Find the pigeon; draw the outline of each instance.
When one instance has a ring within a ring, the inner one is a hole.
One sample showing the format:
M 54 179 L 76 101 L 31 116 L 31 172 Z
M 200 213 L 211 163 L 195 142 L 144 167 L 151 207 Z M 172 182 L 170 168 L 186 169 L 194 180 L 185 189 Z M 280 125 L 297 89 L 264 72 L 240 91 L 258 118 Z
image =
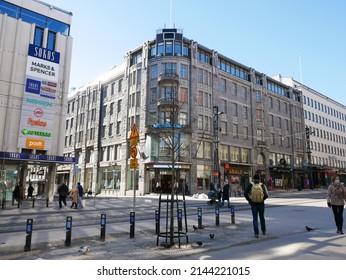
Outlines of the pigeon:
M 81 246 L 79 250 L 80 253 L 85 254 L 89 251 L 90 251 L 90 247 L 88 246 Z
M 196 230 L 198 229 L 198 227 L 194 225 L 193 224 L 193 229 Z
M 315 230 L 314 229 L 307 226 L 305 227 L 308 232 L 313 231 L 311 230 Z
M 210 233 L 209 235 L 211 239 L 214 239 L 215 236 L 214 233 Z
M 195 242 L 197 243 L 197 245 L 201 247 L 203 244 L 203 243 L 204 242 L 200 241 Z

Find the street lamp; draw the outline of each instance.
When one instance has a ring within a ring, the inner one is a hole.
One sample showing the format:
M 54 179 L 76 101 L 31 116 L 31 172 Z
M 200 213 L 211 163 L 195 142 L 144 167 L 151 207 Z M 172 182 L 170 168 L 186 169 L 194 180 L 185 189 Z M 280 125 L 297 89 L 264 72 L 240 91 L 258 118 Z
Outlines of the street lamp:
M 225 112 L 220 112 L 218 106 L 213 106 L 213 142 L 214 146 L 213 161 L 213 176 L 214 186 L 220 186 L 220 173 L 219 154 L 219 132 L 221 129 L 219 126 L 219 115 L 223 114 Z
M 313 130 L 312 132 L 308 126 L 306 126 L 305 131 L 306 133 L 307 149 L 308 164 L 310 173 L 309 177 L 310 177 L 311 188 L 314 189 L 313 171 L 312 169 L 311 154 L 310 139 L 310 135 L 315 133 L 314 132 Z

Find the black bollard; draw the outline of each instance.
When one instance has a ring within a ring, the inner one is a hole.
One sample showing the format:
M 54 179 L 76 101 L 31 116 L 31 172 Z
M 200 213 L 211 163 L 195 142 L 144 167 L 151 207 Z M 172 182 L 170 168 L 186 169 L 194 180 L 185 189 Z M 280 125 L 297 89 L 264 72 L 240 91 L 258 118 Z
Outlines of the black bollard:
M 220 221 L 219 216 L 220 215 L 219 206 L 215 206 L 215 210 L 216 220 L 216 226 L 219 226 L 220 225 Z
M 36 207 L 35 206 L 35 198 L 33 196 L 32 201 L 32 208 Z
M 49 205 L 49 198 L 47 198 L 46 201 L 46 207 L 50 206 Z
M 24 250 L 25 252 L 30 251 L 31 251 L 31 243 L 32 235 L 33 223 L 33 219 L 27 219 L 26 230 L 26 240 Z
M 159 234 L 160 219 L 159 215 L 159 211 L 157 210 L 155 210 L 155 233 L 158 234 Z
M 231 216 L 231 220 L 232 224 L 235 224 L 235 214 L 234 205 L 232 205 L 230 206 Z
M 182 209 L 178 209 L 178 232 L 181 232 L 182 230 Z
M 130 215 L 130 238 L 134 238 L 135 236 L 135 212 L 131 212 Z
M 72 225 L 72 216 L 67 216 L 66 221 L 66 233 L 65 246 L 69 246 L 71 245 L 71 241 Z
M 199 229 L 203 228 L 202 221 L 202 208 L 198 208 L 197 214 L 198 218 L 198 228 L 201 228 Z
M 101 241 L 105 241 L 106 224 L 106 214 L 101 214 L 101 228 L 100 239 Z
M 6 191 L 4 191 L 2 195 L 2 209 L 5 209 L 6 207 Z

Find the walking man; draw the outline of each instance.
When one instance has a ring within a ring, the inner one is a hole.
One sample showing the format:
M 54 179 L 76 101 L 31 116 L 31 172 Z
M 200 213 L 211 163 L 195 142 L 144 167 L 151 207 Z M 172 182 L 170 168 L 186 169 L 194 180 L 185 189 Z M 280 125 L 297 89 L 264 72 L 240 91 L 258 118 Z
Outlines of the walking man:
M 260 183 L 260 179 L 258 174 L 253 175 L 253 182 L 250 182 L 245 191 L 244 196 L 251 206 L 252 214 L 253 218 L 254 238 L 258 238 L 259 234 L 259 230 L 258 217 L 259 216 L 262 234 L 265 235 L 266 233 L 266 226 L 265 219 L 264 215 L 265 207 L 264 201 L 268 198 L 268 194 L 266 186 L 264 184 Z
M 63 182 L 58 188 L 57 191 L 59 195 L 59 206 L 60 210 L 62 207 L 62 205 L 63 203 L 65 208 L 67 206 L 66 199 L 67 196 L 69 192 L 67 185 Z

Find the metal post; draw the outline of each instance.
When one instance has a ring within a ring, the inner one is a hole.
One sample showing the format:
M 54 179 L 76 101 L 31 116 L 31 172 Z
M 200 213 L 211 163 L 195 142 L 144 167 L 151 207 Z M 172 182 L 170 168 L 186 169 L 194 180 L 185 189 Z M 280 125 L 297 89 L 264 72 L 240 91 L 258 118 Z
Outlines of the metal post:
M 135 212 L 131 212 L 130 215 L 130 238 L 134 238 L 135 236 Z
M 32 200 L 32 208 L 36 207 L 35 206 L 35 197 L 33 197 Z
M 71 245 L 71 241 L 72 225 L 72 216 L 67 216 L 66 221 L 66 233 L 65 246 L 69 246 Z
M 202 208 L 198 208 L 197 214 L 198 218 L 198 228 L 202 228 L 203 227 L 202 224 Z
M 159 220 L 160 222 L 159 210 L 155 210 L 155 233 L 158 234 L 159 234 L 159 228 L 160 224 Z
M 215 206 L 215 210 L 216 220 L 216 226 L 219 226 L 220 224 L 219 213 L 220 215 L 219 206 Z
M 231 216 L 231 220 L 232 224 L 235 224 L 235 212 L 234 205 L 232 205 L 230 206 Z
M 100 240 L 103 241 L 105 241 L 106 224 L 106 214 L 101 214 L 101 223 L 100 221 L 101 227 Z
M 182 230 L 182 209 L 178 209 L 178 232 L 180 233 Z
M 50 206 L 49 205 L 49 198 L 46 198 L 46 207 Z
M 27 219 L 26 230 L 26 240 L 24 250 L 25 252 L 30 251 L 31 251 L 31 243 L 32 235 L 33 223 L 33 219 Z

